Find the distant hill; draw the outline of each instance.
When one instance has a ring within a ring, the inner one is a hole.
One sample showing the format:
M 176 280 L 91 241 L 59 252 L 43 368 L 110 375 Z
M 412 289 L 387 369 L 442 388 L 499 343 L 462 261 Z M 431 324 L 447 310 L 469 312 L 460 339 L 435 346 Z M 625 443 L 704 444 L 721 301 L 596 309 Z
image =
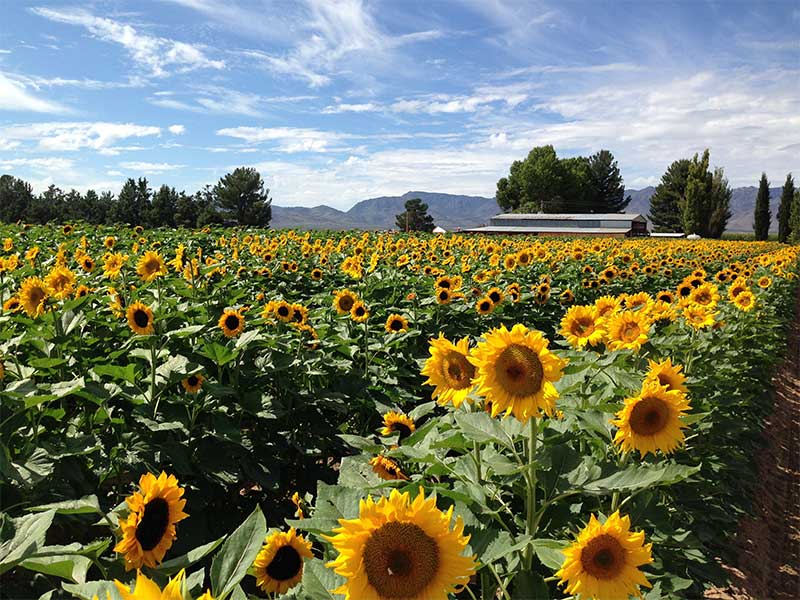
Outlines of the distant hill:
M 346 212 L 324 205 L 313 207 L 286 207 L 273 205 L 271 226 L 276 228 L 344 230 L 349 229 L 395 229 L 395 216 L 404 210 L 405 201 L 412 198 L 420 198 L 427 204 L 436 224 L 449 231 L 478 226 L 487 223 L 490 218 L 501 211 L 494 198 L 416 191 L 411 191 L 399 196 L 386 196 L 360 201 Z M 750 186 L 733 189 L 731 204 L 733 215 L 726 230 L 751 232 L 753 228 L 753 211 L 758 188 Z M 646 216 L 649 211 L 649 201 L 655 190 L 653 185 L 639 190 L 625 190 L 632 198 L 625 212 L 640 213 Z M 776 215 L 782 188 L 771 188 L 771 230 L 777 231 Z

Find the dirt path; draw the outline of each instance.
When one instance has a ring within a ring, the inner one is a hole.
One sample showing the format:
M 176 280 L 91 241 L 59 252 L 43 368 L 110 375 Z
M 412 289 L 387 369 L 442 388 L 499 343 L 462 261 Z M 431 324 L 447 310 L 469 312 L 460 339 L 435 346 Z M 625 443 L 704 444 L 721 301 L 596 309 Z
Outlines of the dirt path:
M 730 569 L 733 585 L 725 590 L 708 590 L 706 598 L 722 600 L 800 600 L 800 292 L 799 288 L 795 308 L 795 319 L 789 333 L 787 358 L 779 367 L 773 381 L 776 395 L 773 411 L 765 422 L 766 446 L 756 460 L 759 480 L 753 516 L 742 521 L 735 542 L 739 552 L 738 569 Z

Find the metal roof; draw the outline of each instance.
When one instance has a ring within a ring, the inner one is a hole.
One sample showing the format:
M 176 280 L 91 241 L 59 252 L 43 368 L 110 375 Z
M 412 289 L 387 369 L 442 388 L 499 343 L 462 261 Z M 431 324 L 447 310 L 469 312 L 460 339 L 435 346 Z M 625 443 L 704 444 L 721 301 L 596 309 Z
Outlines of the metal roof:
M 631 231 L 631 227 L 625 228 L 586 228 L 564 227 L 539 227 L 535 226 L 527 227 L 501 226 L 485 226 L 475 228 L 465 229 L 462 231 L 473 233 L 546 233 L 572 235 L 599 234 L 625 234 Z
M 493 216 L 491 220 L 519 219 L 530 220 L 561 220 L 572 221 L 576 220 L 625 221 L 647 221 L 642 215 L 637 213 L 536 213 L 504 213 Z

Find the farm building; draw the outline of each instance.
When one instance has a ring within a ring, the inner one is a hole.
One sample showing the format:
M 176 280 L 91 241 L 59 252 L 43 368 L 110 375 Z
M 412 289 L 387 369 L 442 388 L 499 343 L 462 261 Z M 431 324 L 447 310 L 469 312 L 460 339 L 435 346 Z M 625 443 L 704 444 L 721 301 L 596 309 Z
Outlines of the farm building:
M 513 235 L 563 236 L 567 235 L 578 236 L 627 237 L 648 235 L 646 219 L 640 214 L 628 213 L 594 214 L 567 214 L 547 213 L 525 214 L 506 213 L 491 217 L 489 225 L 463 230 L 468 233 L 496 234 Z

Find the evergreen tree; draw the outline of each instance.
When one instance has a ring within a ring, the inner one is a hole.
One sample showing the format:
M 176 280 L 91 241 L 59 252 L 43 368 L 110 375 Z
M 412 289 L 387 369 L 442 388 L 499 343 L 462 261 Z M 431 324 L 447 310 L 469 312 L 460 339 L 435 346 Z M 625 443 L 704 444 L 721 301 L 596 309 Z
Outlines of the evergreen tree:
M 710 212 L 705 233 L 705 237 L 719 239 L 724 232 L 728 222 L 732 215 L 730 208 L 730 203 L 732 196 L 732 191 L 722 168 L 716 168 L 713 175 L 710 196 Z
M 762 172 L 757 196 L 755 205 L 754 222 L 755 240 L 767 240 L 768 238 L 771 215 L 770 206 L 770 196 L 769 183 L 766 174 Z
M 33 191 L 31 185 L 21 179 L 8 175 L 2 175 L 0 178 L 0 221 L 10 223 L 14 223 L 21 220 L 25 220 L 30 206 L 34 199 Z
M 396 225 L 402 231 L 419 231 L 432 232 L 435 227 L 433 217 L 428 214 L 428 205 L 424 203 L 418 197 L 405 201 L 405 212 L 396 215 Z
M 153 197 L 147 217 L 147 225 L 150 227 L 171 227 L 175 226 L 175 215 L 178 195 L 175 189 L 163 184 Z
M 791 243 L 795 244 L 800 243 L 800 189 L 796 189 L 794 192 L 789 221 L 790 239 Z
M 682 219 L 679 204 L 685 193 L 691 161 L 687 159 L 681 159 L 673 162 L 662 176 L 661 180 L 650 200 L 649 220 L 653 223 L 655 232 L 677 232 L 682 231 Z
M 698 234 L 702 236 L 706 233 L 705 228 L 708 222 L 708 201 L 711 191 L 712 177 L 708 170 L 709 160 L 709 152 L 706 148 L 701 159 L 695 154 L 690 165 L 684 196 L 679 202 L 683 231 L 687 234 Z
M 585 210 L 586 212 L 601 213 L 616 213 L 623 212 L 631 200 L 630 196 L 625 197 L 625 187 L 616 161 L 609 150 L 601 150 L 590 157 L 587 162 L 588 170 L 588 186 L 589 192 L 588 205 Z
M 63 213 L 64 201 L 64 192 L 59 188 L 52 184 L 43 193 L 35 197 L 30 204 L 25 218 L 32 223 L 46 224 L 52 222 L 64 222 L 65 218 Z
M 129 177 L 123 186 L 116 200 L 113 217 L 114 222 L 121 223 L 126 223 L 130 225 L 139 225 L 146 224 L 146 219 L 150 206 L 151 192 L 146 178 L 141 178 L 137 181 Z
M 790 219 L 795 190 L 794 182 L 791 173 L 788 173 L 784 186 L 783 185 L 780 203 L 777 214 L 778 224 L 778 240 L 783 243 L 787 242 L 792 231 Z
M 240 225 L 248 225 L 266 227 L 271 219 L 271 200 L 269 196 L 269 189 L 265 188 L 260 174 L 256 169 L 248 167 L 240 167 L 221 178 L 213 190 L 215 207 L 224 220 L 234 220 Z
M 176 201 L 174 221 L 176 226 L 182 227 L 193 228 L 197 226 L 198 208 L 193 196 L 186 195 L 184 192 L 181 192 Z

